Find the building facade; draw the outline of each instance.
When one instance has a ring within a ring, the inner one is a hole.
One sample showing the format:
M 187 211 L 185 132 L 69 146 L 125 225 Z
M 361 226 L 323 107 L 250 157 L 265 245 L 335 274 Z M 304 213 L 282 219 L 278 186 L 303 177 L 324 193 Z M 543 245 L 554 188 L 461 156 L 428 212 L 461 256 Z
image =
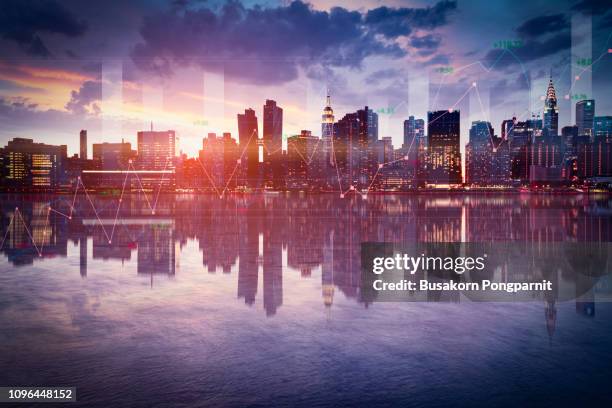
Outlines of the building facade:
M 443 111 L 434 111 L 428 112 L 428 132 L 427 130 L 428 144 L 429 165 L 426 183 L 439 186 L 460 185 L 462 181 L 460 144 L 460 112 L 457 110 L 445 110 Z
M 259 162 L 259 148 L 258 121 L 254 109 L 246 109 L 244 114 L 237 114 L 240 150 L 245 151 L 240 160 L 240 172 L 239 183 L 244 187 L 254 188 L 259 187 L 261 178 L 259 173 L 260 169 Z
M 176 154 L 176 136 L 175 131 L 171 130 L 163 131 L 141 131 L 137 133 L 138 167 L 144 170 L 155 170 L 174 169 L 174 162 Z
M 42 190 L 58 188 L 63 183 L 64 167 L 67 156 L 67 145 L 50 145 L 42 143 L 35 143 L 32 139 L 14 138 L 2 150 L 2 186 L 7 189 L 28 190 Z
M 265 185 L 272 188 L 279 189 L 284 187 L 284 179 L 282 157 L 283 109 L 278 106 L 274 100 L 266 100 L 263 110 L 263 139 L 264 175 Z

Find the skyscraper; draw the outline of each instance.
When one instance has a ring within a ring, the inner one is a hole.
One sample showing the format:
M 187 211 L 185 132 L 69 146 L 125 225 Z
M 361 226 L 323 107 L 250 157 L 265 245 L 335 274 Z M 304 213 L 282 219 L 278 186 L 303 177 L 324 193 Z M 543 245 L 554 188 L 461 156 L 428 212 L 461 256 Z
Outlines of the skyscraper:
M 216 133 L 208 133 L 208 137 L 203 139 L 202 144 L 202 150 L 199 151 L 199 159 L 202 166 L 206 170 L 207 176 L 203 182 L 204 187 L 218 190 L 225 185 L 224 175 L 225 177 L 224 164 L 224 143 L 222 138 L 217 138 Z
M 1 179 L 2 186 L 7 187 L 21 189 L 41 189 L 54 188 L 59 186 L 62 180 L 64 166 L 67 156 L 67 145 L 62 145 L 58 146 L 41 143 L 34 143 L 33 139 L 15 138 L 9 141 L 2 151 L 3 155 L 2 160 L 3 168 L 1 172 L 3 176 Z
M 578 133 L 578 129 L 575 125 L 573 126 L 566 126 L 561 129 L 562 142 L 564 146 L 564 150 L 565 158 L 568 159 L 575 155 L 575 146 L 577 139 Z
M 318 138 L 313 136 L 309 130 L 302 130 L 300 135 L 296 135 L 288 138 L 287 142 L 288 146 L 287 153 L 287 183 L 289 188 L 296 189 L 304 189 L 315 184 L 316 169 L 310 160 L 314 153 L 318 143 L 320 142 Z
M 407 149 L 407 148 L 416 149 L 417 142 L 424 134 L 424 120 L 420 119 L 415 119 L 414 116 L 410 116 L 407 120 L 404 121 L 403 126 L 403 147 Z
M 283 109 L 277 106 L 276 102 L 272 100 L 266 100 L 263 110 L 263 131 L 265 180 L 267 185 L 276 188 L 281 188 L 283 185 L 282 147 L 283 113 Z
M 546 94 L 544 109 L 544 115 L 543 132 L 548 136 L 558 136 L 558 117 L 559 111 L 557 105 L 557 99 L 553 82 L 551 76 L 548 86 Z
M 128 142 L 123 142 L 117 143 L 94 143 L 92 147 L 92 153 L 93 159 L 102 170 L 127 170 L 129 165 L 129 160 L 136 157 L 136 153 L 131 149 L 131 144 Z
M 377 162 L 378 116 L 374 111 L 366 106 L 365 108 L 354 113 L 348 113 L 337 123 L 337 135 L 334 139 L 334 148 L 336 161 L 342 176 L 346 175 L 348 184 L 358 188 L 364 188 L 369 184 L 376 170 Z
M 81 130 L 80 133 L 80 149 L 79 158 L 85 160 L 87 159 L 87 130 Z
M 576 103 L 576 124 L 578 127 L 578 136 L 586 136 L 593 137 L 593 131 L 595 111 L 595 100 L 583 100 Z
M 357 115 L 359 123 L 359 147 L 358 155 L 354 155 L 353 158 L 359 160 L 355 164 L 354 170 L 358 170 L 357 179 L 360 188 L 363 188 L 370 184 L 375 173 L 378 162 L 377 157 L 378 125 L 378 114 L 367 106 L 365 108 L 357 111 Z
M 378 114 L 371 109 L 370 110 L 367 105 L 363 110 L 358 110 L 357 112 L 360 124 L 360 141 L 366 143 L 375 143 L 378 139 Z
M 461 164 L 460 141 L 460 112 L 457 110 L 445 110 L 443 111 L 434 111 L 428 112 L 428 134 L 429 166 L 427 180 L 430 183 L 440 185 L 454 185 L 461 184 L 462 180 Z
M 508 140 L 508 136 L 512 130 L 516 118 L 512 118 L 514 119 L 507 119 L 502 121 L 501 130 L 501 136 L 502 140 Z
M 358 154 L 359 124 L 358 114 L 354 113 L 347 113 L 344 117 L 337 122 L 336 127 L 337 131 L 333 137 L 333 145 L 335 165 L 337 167 L 337 171 L 341 178 L 341 182 L 344 189 L 347 185 L 353 185 L 356 180 L 356 171 L 352 171 L 356 160 L 352 157 Z
M 322 118 L 322 130 L 321 134 L 323 139 L 330 139 L 333 135 L 334 114 L 333 110 L 331 106 L 331 98 L 328 91 L 326 99 L 326 105 L 323 111 Z
M 608 142 L 612 142 L 612 116 L 598 116 L 594 118 L 594 140 L 602 140 Z
M 415 119 L 414 116 L 409 116 L 409 118 L 403 122 L 403 143 L 399 152 L 405 159 L 400 163 L 400 167 L 405 170 L 401 173 L 405 176 L 415 181 L 417 171 L 418 163 L 419 150 L 423 148 L 424 128 L 424 119 Z
M 525 121 L 519 121 L 514 117 L 510 120 L 506 120 L 502 122 L 502 134 L 505 134 L 509 145 L 509 149 L 511 172 L 511 178 L 514 180 L 526 180 L 528 177 L 528 147 L 533 135 L 533 130 L 529 120 Z
M 243 155 L 241 164 L 242 184 L 249 187 L 255 187 L 259 186 L 259 170 L 258 121 L 254 110 L 249 108 L 245 110 L 245 114 L 237 114 L 238 124 L 239 140 L 240 148 L 246 150 L 246 156 Z M 243 162 L 246 157 L 246 163 Z
M 333 185 L 337 174 L 335 168 L 334 147 L 334 133 L 337 129 L 333 110 L 331 106 L 331 98 L 329 90 L 328 90 L 326 98 L 326 105 L 323 110 L 321 125 L 321 142 L 320 153 L 318 156 L 319 160 L 317 160 L 319 165 L 320 176 L 319 178 L 323 185 L 329 186 Z
M 491 181 L 494 143 L 493 128 L 489 122 L 481 121 L 473 121 L 469 134 L 469 141 L 466 147 L 466 183 L 476 185 L 487 185 Z
M 174 161 L 176 149 L 176 138 L 175 131 L 171 130 L 163 131 L 151 131 L 141 131 L 137 133 L 138 164 L 140 169 L 147 170 L 170 170 L 174 168 Z

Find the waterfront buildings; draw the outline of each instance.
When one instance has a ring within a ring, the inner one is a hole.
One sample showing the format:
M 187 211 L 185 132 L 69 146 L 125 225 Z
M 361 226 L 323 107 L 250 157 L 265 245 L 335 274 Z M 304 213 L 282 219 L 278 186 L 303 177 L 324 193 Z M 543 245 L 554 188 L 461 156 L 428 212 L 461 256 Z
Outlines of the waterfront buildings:
M 445 110 L 443 111 L 434 111 L 428 112 L 428 144 L 429 166 L 427 174 L 427 183 L 434 186 L 459 186 L 462 182 L 460 142 L 460 112 L 457 110 Z
M 64 166 L 67 156 L 67 145 L 58 146 L 41 143 L 35 143 L 33 139 L 19 138 L 13 138 L 2 150 L 2 183 L 4 188 L 15 190 L 41 190 L 54 189 L 60 187 L 63 178 Z
M 151 131 L 141 131 L 137 133 L 138 167 L 143 170 L 165 170 L 174 168 L 174 162 L 176 154 L 176 135 L 174 130 L 160 131 Z

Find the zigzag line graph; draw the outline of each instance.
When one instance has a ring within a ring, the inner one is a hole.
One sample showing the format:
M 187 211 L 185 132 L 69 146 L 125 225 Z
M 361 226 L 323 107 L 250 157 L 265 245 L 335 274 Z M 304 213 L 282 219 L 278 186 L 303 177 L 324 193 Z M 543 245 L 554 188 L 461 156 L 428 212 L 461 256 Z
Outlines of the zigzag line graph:
M 135 177 L 139 187 L 136 192 L 142 194 L 151 215 L 155 215 L 165 175 L 164 171 L 157 190 L 150 199 L 136 170 L 130 160 L 127 169 L 120 195 L 115 209 L 113 222 L 110 228 L 100 219 L 100 209 L 96 207 L 81 177 L 77 179 L 68 212 L 62 211 L 49 205 L 46 218 L 47 226 L 49 226 L 49 215 L 53 213 L 72 221 L 77 199 L 80 189 L 94 214 L 97 222 L 109 244 L 111 244 L 116 231 L 124 195 L 125 195 L 130 175 Z M 351 182 L 347 188 L 343 188 L 340 166 L 335 165 L 338 188 L 340 198 L 345 198 L 352 192 L 366 199 L 378 177 L 385 167 L 403 161 L 407 161 L 412 150 L 415 139 L 413 138 L 405 155 L 401 158 L 378 164 L 377 169 L 365 190 L 360 192 Z M 204 174 L 207 178 L 215 192 L 220 199 L 225 195 L 241 164 L 245 154 L 255 135 L 255 131 L 253 131 L 241 152 L 231 173 L 224 185 L 219 186 L 198 157 L 197 160 Z M 39 256 L 43 256 L 44 243 L 37 243 L 28 227 L 20 210 L 16 208 L 11 218 L 0 247 L 0 251 L 3 248 L 11 226 L 16 222 L 22 223 L 33 246 Z M 480 105 L 482 114 L 486 113 L 478 90 L 477 83 L 473 82 L 448 110 L 450 112 L 473 90 L 475 91 Z M 310 155 L 301 153 L 298 148 L 293 146 L 301 160 L 308 165 L 312 163 L 317 150 L 322 139 L 319 139 Z M 331 137 L 331 151 L 334 163 L 337 163 L 336 150 L 334 143 L 335 137 Z M 270 154 L 280 150 L 270 151 L 263 142 L 264 150 Z M 164 168 L 165 171 L 171 160 L 166 160 Z M 443 117 L 445 113 L 436 118 L 432 123 Z M 527 110 L 519 116 L 529 114 Z M 489 133 L 491 144 L 493 136 Z
M 113 211 L 114 215 L 113 222 L 110 227 L 102 221 L 100 214 L 101 210 L 95 204 L 81 177 L 77 178 L 72 198 L 67 211 L 63 211 L 49 204 L 47 208 L 46 227 L 50 227 L 49 218 L 50 214 L 55 214 L 72 221 L 75 212 L 77 200 L 80 192 L 85 198 L 86 202 L 93 212 L 98 226 L 102 231 L 108 243 L 111 244 L 115 235 L 119 221 L 119 215 L 128 184 L 129 176 L 135 176 L 139 188 L 136 192 L 143 195 L 146 204 L 151 215 L 155 215 L 165 175 L 164 171 L 157 190 L 153 191 L 151 199 L 145 189 L 136 169 L 130 160 L 128 165 L 120 194 Z M 363 198 L 367 197 L 380 173 L 385 167 L 401 161 L 407 160 L 414 144 L 413 138 L 404 157 L 379 164 L 375 173 L 372 177 L 366 190 L 360 192 L 352 183 L 345 190 L 342 185 L 342 175 L 339 166 L 335 165 L 338 184 L 338 190 L 341 198 L 346 198 L 349 193 L 354 192 Z M 218 186 L 201 161 L 196 158 L 203 172 L 208 179 L 219 198 L 223 198 L 229 187 L 255 134 L 253 130 L 246 145 L 242 150 L 230 175 L 224 185 Z M 9 224 L 0 245 L 0 251 L 4 246 L 10 229 L 16 221 L 23 225 L 32 244 L 39 256 L 43 256 L 44 243 L 36 242 L 19 208 L 16 208 L 10 219 Z M 312 153 L 306 157 L 298 148 L 294 147 L 301 160 L 308 165 L 312 163 L 321 140 L 319 139 Z M 453 107 L 457 105 L 471 90 L 477 88 L 473 83 L 456 102 Z M 337 163 L 333 136 L 331 143 L 333 162 Z M 166 160 L 164 168 L 166 170 L 170 160 Z
M 116 232 L 120 211 L 130 174 L 135 176 L 139 187 L 138 193 L 142 193 L 151 215 L 155 215 L 165 175 L 164 172 L 159 183 L 159 187 L 150 200 L 143 186 L 142 181 L 132 163 L 129 162 L 119 198 L 114 211 L 114 217 L 112 226 L 107 228 L 100 217 L 100 209 L 96 207 L 82 179 L 78 176 L 68 213 L 48 205 L 45 220 L 45 226 L 42 242 L 36 242 L 31 230 L 28 226 L 20 209 L 16 206 L 0 244 L 0 250 L 3 249 L 12 226 L 16 223 L 21 223 L 36 253 L 42 257 L 44 250 L 44 239 L 50 226 L 49 218 L 52 213 L 70 220 L 73 219 L 78 194 L 80 189 L 93 212 L 97 222 L 109 244 L 111 244 Z M 352 184 L 343 190 L 342 181 L 342 176 L 339 166 L 335 164 L 339 196 L 344 199 L 351 191 L 366 198 L 380 173 L 386 166 L 408 159 L 414 143 L 414 137 L 405 156 L 398 159 L 378 164 L 377 169 L 365 191 L 360 191 Z M 242 150 L 228 179 L 222 187 L 217 185 L 198 157 L 197 160 L 203 172 L 211 184 L 218 197 L 222 198 L 229 189 L 230 184 L 242 162 L 244 156 L 256 132 L 253 130 L 246 145 Z M 529 81 L 523 64 L 516 54 L 509 49 L 505 49 L 499 55 L 494 63 L 487 68 L 480 60 L 457 68 L 453 72 L 459 72 L 475 65 L 479 66 L 484 72 L 490 72 L 497 64 L 505 53 L 510 54 L 521 66 L 525 79 Z M 593 72 L 594 66 L 602 60 L 605 55 L 612 54 L 612 50 L 606 49 L 609 41 L 612 36 L 611 32 L 601 54 L 588 65 L 583 67 L 580 73 L 573 78 L 565 98 L 566 100 L 583 73 L 588 71 Z M 482 115 L 485 116 L 485 109 L 475 81 L 447 111 L 451 112 L 473 89 L 476 93 L 477 99 L 480 105 Z M 321 140 L 319 139 L 312 153 L 307 157 L 294 146 L 295 150 L 302 161 L 308 165 L 312 162 Z M 440 90 L 446 79 L 451 74 L 445 74 L 439 83 L 434 99 L 434 106 L 438 98 Z M 331 142 L 331 150 L 333 163 L 337 163 L 333 136 Z M 262 142 L 264 150 L 267 154 L 276 153 L 283 148 L 272 151 Z M 519 119 L 529 114 L 529 108 L 516 117 Z M 394 111 L 407 101 L 402 101 L 394 107 Z M 569 63 L 565 67 L 560 76 L 573 64 Z M 490 142 L 493 143 L 493 137 L 488 130 Z M 170 160 L 167 160 L 163 170 L 166 170 Z M 442 118 L 444 114 L 437 117 L 434 121 Z

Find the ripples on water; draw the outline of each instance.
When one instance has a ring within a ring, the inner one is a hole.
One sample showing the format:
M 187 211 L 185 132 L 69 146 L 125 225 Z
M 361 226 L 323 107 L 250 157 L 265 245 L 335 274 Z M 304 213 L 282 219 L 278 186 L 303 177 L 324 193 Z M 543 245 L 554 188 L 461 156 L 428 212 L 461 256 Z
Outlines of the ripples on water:
M 609 303 L 593 301 L 502 303 L 473 303 L 459 297 L 424 303 L 380 303 L 364 297 L 360 291 L 360 243 L 367 241 L 392 242 L 523 242 L 538 245 L 560 241 L 612 242 L 612 203 L 608 197 L 426 194 L 411 196 L 374 195 L 344 199 L 330 195 L 229 197 L 221 200 L 207 196 L 161 196 L 153 215 L 150 204 L 143 196 L 125 196 L 117 212 L 118 197 L 92 197 L 97 214 L 85 197 L 78 197 L 70 220 L 71 196 L 0 196 L 3 245 L 0 266 L 0 385 L 75 385 L 80 403 L 99 406 L 233 406 L 422 405 L 433 406 L 558 405 L 608 402 L 612 357 L 612 310 Z

